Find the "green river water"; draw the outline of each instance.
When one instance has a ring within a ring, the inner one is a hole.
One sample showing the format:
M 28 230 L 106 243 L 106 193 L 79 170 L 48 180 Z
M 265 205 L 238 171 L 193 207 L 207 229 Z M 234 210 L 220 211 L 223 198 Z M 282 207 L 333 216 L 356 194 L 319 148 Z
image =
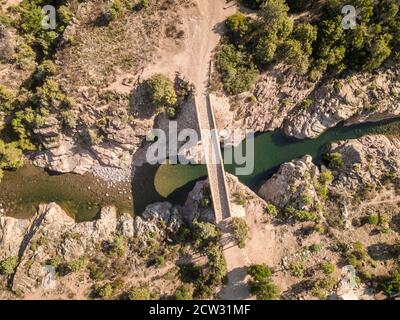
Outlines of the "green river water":
M 193 165 L 189 166 L 179 165 L 144 166 L 136 168 L 136 174 L 131 184 L 122 184 L 110 189 L 90 175 L 81 176 L 72 174 L 55 175 L 29 165 L 24 168 L 15 172 L 7 172 L 0 184 L 0 203 L 7 209 L 6 214 L 14 217 L 27 218 L 34 214 L 39 203 L 57 202 L 73 217 L 78 221 L 86 221 L 94 218 L 98 213 L 100 207 L 109 204 L 116 205 L 120 212 L 141 213 L 147 204 L 159 201 L 167 200 L 177 203 L 182 203 L 196 182 L 207 176 L 206 167 L 202 165 Z M 340 125 L 328 130 L 316 139 L 297 140 L 286 137 L 279 131 L 258 134 L 255 138 L 255 169 L 251 175 L 237 177 L 246 185 L 256 190 L 261 183 L 277 170 L 282 163 L 307 155 L 311 155 L 315 163 L 319 163 L 328 143 L 341 140 L 354 139 L 369 134 L 379 134 L 396 135 L 400 134 L 400 119 L 389 121 L 346 126 Z M 236 165 L 225 165 L 226 171 L 234 174 Z M 237 147 L 245 150 L 242 145 Z M 247 144 L 245 139 L 242 143 Z

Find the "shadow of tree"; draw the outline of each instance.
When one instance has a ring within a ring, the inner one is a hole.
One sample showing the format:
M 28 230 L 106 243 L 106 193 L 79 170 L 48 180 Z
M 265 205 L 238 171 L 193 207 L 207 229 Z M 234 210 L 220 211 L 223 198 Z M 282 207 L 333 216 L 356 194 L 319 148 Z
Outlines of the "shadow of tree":
M 390 245 L 386 243 L 378 243 L 372 245 L 367 248 L 368 252 L 368 253 L 373 260 L 380 261 L 388 260 L 389 259 L 394 258 L 394 255 L 393 246 Z
M 218 294 L 221 299 L 230 300 L 241 300 L 249 298 L 250 294 L 247 282 L 245 281 L 247 274 L 247 267 L 239 267 L 241 268 L 236 268 L 231 271 L 226 275 L 226 279 L 227 283 L 226 283 Z
M 284 300 L 292 300 L 297 299 L 297 295 L 310 290 L 312 289 L 314 285 L 314 281 L 313 281 L 309 279 L 305 279 L 291 286 L 289 289 L 282 293 L 281 298 Z
M 390 224 L 391 229 L 399 233 L 400 233 L 400 214 L 396 214 L 398 215 L 393 216 L 391 221 Z

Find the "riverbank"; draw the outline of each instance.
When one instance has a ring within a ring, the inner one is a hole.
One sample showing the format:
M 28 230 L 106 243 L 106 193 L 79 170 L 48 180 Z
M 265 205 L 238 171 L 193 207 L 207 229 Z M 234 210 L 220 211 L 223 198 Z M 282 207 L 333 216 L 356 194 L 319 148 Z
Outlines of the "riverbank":
M 117 207 L 119 213 L 128 213 L 133 214 L 132 193 L 132 189 L 130 181 L 107 181 L 88 173 L 83 175 L 69 174 L 60 174 L 50 173 L 40 168 L 34 166 L 28 162 L 25 167 L 17 171 L 7 172 L 0 183 L 1 187 L 0 202 L 3 214 L 23 219 L 32 217 L 35 213 L 39 204 L 44 203 L 56 202 L 73 218 L 78 222 L 87 221 L 91 220 L 96 217 L 102 207 L 109 205 L 113 205 Z

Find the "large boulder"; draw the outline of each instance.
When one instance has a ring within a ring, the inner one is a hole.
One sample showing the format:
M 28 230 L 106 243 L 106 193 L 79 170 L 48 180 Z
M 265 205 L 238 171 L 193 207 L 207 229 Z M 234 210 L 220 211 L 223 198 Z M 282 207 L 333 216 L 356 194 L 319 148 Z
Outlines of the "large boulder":
M 311 156 L 307 156 L 281 165 L 278 172 L 271 177 L 260 189 L 258 193 L 263 199 L 274 204 L 275 205 L 282 208 L 288 205 L 300 210 L 308 210 L 314 205 L 318 198 L 314 186 L 314 180 L 319 177 L 320 172 L 317 166 L 313 164 Z M 312 203 L 307 203 L 303 200 L 305 195 L 312 200 Z

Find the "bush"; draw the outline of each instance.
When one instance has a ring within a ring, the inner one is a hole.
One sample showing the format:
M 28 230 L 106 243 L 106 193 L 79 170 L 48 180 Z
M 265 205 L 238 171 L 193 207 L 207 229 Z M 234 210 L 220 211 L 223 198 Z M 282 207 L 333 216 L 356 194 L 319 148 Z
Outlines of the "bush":
M 303 278 L 304 277 L 305 267 L 304 262 L 300 261 L 295 261 L 291 263 L 289 269 L 290 267 L 290 274 L 295 277 L 299 278 Z
M 255 264 L 256 265 L 251 265 L 248 269 L 248 274 L 253 278 L 249 281 L 250 291 L 251 294 L 255 295 L 258 300 L 274 300 L 279 298 L 280 294 L 280 290 L 276 285 L 272 283 L 271 279 L 272 273 L 270 269 L 264 264 L 259 265 Z
M 226 25 L 229 33 L 233 41 L 238 41 L 248 32 L 250 27 L 248 18 L 243 14 L 243 13 L 239 12 L 227 18 Z
M 67 127 L 67 128 L 74 129 L 76 128 L 77 124 L 75 115 L 70 111 L 68 110 L 64 111 L 63 111 L 60 113 L 63 125 Z
M 309 221 L 318 222 L 320 218 L 316 212 L 302 210 L 298 210 L 290 206 L 285 208 L 285 213 L 287 217 L 292 217 L 297 222 L 305 222 Z
M 95 296 L 102 299 L 109 299 L 113 296 L 114 292 L 114 290 L 112 284 L 109 283 L 99 288 L 95 288 Z
M 332 171 L 328 170 L 324 170 L 320 175 L 320 177 L 319 178 L 321 183 L 324 184 L 329 185 L 334 179 L 334 177 Z
M 0 112 L 6 112 L 11 111 L 13 107 L 12 103 L 16 96 L 15 92 L 0 84 Z
M 0 273 L 6 275 L 12 275 L 15 271 L 17 267 L 19 262 L 18 257 L 14 256 L 11 256 L 0 262 Z
M 193 298 L 193 291 L 190 285 L 183 285 L 178 288 L 175 293 L 175 300 L 192 300 Z
M 254 264 L 249 267 L 247 272 L 254 280 L 259 281 L 263 281 L 271 278 L 272 274 L 272 272 L 269 267 L 264 264 Z
M 325 154 L 323 157 L 326 162 L 327 162 L 328 166 L 334 169 L 336 169 L 340 168 L 344 166 L 344 161 L 341 154 L 336 152 L 336 153 Z
M 302 101 L 300 105 L 301 109 L 306 110 L 310 109 L 311 108 L 313 104 L 313 100 L 311 99 L 306 99 Z
M 312 252 L 318 252 L 322 250 L 322 245 L 320 244 L 314 244 L 310 246 L 309 249 Z
M 367 220 L 369 224 L 374 225 L 378 225 L 379 221 L 379 219 L 378 215 L 373 214 L 368 216 L 368 220 Z
M 275 217 L 279 214 L 279 212 L 278 208 L 274 205 L 270 203 L 267 203 L 266 208 L 267 213 L 272 216 Z
M 330 275 L 335 272 L 336 268 L 334 264 L 330 262 L 325 262 L 327 263 L 322 263 L 321 265 L 321 269 L 325 275 Z
M 212 286 L 216 286 L 221 284 L 223 280 L 226 275 L 227 269 L 226 263 L 223 257 L 221 248 L 215 245 L 211 245 L 206 249 L 206 253 L 208 260 L 208 275 L 207 273 L 208 283 Z
M 241 218 L 235 217 L 232 219 L 233 227 L 233 231 L 234 237 L 235 237 L 238 244 L 239 248 L 244 248 L 248 237 L 248 232 L 249 230 L 246 221 Z
M 71 270 L 71 272 L 77 272 L 81 271 L 85 268 L 86 264 L 86 259 L 82 257 L 77 259 L 76 259 L 69 262 L 68 265 L 69 270 Z
M 132 287 L 128 294 L 129 300 L 136 300 L 134 301 L 141 300 L 150 300 L 151 298 L 151 296 L 149 288 L 145 286 L 141 286 L 143 287 Z
M 173 82 L 165 76 L 161 74 L 156 74 L 147 81 L 147 85 L 149 94 L 152 101 L 157 107 L 162 108 L 174 108 L 177 102 L 177 96 L 174 87 Z
M 16 143 L 4 143 L 1 139 L 0 142 L 0 169 L 12 169 L 14 170 L 20 168 L 24 165 L 22 151 L 18 148 Z
M 395 269 L 389 279 L 384 283 L 384 289 L 387 295 L 388 294 L 389 296 L 394 295 L 400 293 L 400 269 Z
M 279 299 L 280 295 L 280 290 L 278 286 L 269 281 L 250 281 L 250 293 L 256 296 L 257 300 L 274 300 Z
M 103 245 L 105 254 L 111 257 L 120 257 L 124 256 L 126 249 L 125 242 L 123 237 L 119 235 L 115 235 L 112 241 L 113 242 L 105 242 Z
M 213 224 L 206 222 L 199 222 L 197 221 L 193 223 L 193 227 L 192 231 L 193 235 L 193 240 L 195 241 L 196 245 L 200 245 L 202 246 L 206 245 L 210 242 L 215 240 L 219 238 L 220 234 L 216 226 Z

